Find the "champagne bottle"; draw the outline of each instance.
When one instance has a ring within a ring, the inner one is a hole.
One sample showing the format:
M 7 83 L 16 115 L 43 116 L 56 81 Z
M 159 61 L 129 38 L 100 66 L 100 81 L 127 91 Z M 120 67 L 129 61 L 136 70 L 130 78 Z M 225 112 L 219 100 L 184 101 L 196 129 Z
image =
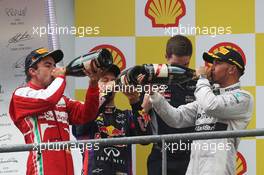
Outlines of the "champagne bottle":
M 168 84 L 166 85 L 175 84 L 181 84 L 191 80 L 195 78 L 195 70 L 178 65 L 158 64 L 145 64 L 144 67 L 146 72 L 146 76 L 147 82 L 154 84 Z
M 144 64 L 140 66 L 135 66 L 124 71 L 120 76 L 117 81 L 117 84 L 121 85 L 122 84 L 128 84 L 135 85 L 139 84 L 138 79 L 139 74 L 146 75 L 141 83 L 141 84 L 145 84 L 149 83 L 154 84 L 164 84 L 168 85 L 175 84 L 181 84 L 191 80 L 195 78 L 195 70 L 178 65 L 158 64 Z
M 139 74 L 141 74 L 145 75 L 146 73 L 146 72 L 143 66 L 141 66 L 137 65 L 137 66 L 132 67 L 125 70 L 120 74 L 116 81 L 116 84 L 120 86 L 128 84 L 131 85 L 135 85 L 139 84 L 137 80 L 137 76 L 138 78 Z
M 109 68 L 113 63 L 113 58 L 111 53 L 106 49 L 101 49 L 94 52 L 91 52 L 84 55 L 78 57 L 71 61 L 66 67 L 66 75 L 71 76 L 81 77 L 86 76 L 86 75 L 83 70 L 88 65 L 93 61 L 95 62 L 95 64 L 98 68 L 105 69 Z
M 136 85 L 140 84 L 143 85 L 151 83 L 152 84 L 162 84 L 169 85 L 182 84 L 191 80 L 195 79 L 195 70 L 178 65 L 158 64 L 144 64 L 142 65 L 137 65 L 133 67 L 129 68 L 122 72 L 119 76 L 115 81 L 115 85 L 119 86 L 120 87 L 124 87 L 127 85 Z M 103 98 L 104 98 L 104 102 L 102 106 L 101 104 L 100 111 L 107 103 L 113 92 L 112 91 L 108 91 Z M 138 78 L 140 74 L 145 75 L 144 79 L 140 82 L 138 82 Z M 114 90 L 114 88 L 111 89 Z

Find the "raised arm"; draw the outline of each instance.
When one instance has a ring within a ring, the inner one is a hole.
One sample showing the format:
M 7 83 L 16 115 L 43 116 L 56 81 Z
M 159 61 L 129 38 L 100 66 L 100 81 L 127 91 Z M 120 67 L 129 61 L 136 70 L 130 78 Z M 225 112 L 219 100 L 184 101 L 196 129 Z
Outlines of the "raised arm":
M 25 87 L 19 88 L 13 93 L 9 109 L 10 114 L 13 120 L 16 121 L 25 117 L 33 114 L 37 114 L 45 111 L 50 110 L 56 105 L 61 98 L 64 92 L 66 84 L 64 76 L 59 76 L 45 89 L 36 90 L 34 89 L 29 87 Z
M 67 101 L 67 111 L 69 114 L 70 125 L 71 124 L 83 124 L 87 122 L 95 119 L 97 115 L 98 111 L 99 101 L 99 90 L 98 86 L 93 87 L 89 86 L 88 91 L 87 89 L 85 101 L 84 103 L 70 99 L 66 99 Z
M 197 113 L 197 111 L 198 105 L 196 101 L 185 105 L 182 105 L 177 108 L 174 107 L 169 104 L 163 96 L 158 93 L 153 93 L 153 95 L 150 95 L 150 102 L 151 102 L 154 109 L 159 115 L 167 124 L 168 125 L 175 128 L 180 128 L 192 126 L 195 124 L 195 117 Z

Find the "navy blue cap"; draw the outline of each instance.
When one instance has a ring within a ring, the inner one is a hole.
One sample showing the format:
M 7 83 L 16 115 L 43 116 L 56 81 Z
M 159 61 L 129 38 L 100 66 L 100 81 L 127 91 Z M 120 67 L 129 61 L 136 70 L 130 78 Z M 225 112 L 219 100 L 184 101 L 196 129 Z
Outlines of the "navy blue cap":
M 35 50 L 34 50 L 26 57 L 25 62 L 25 72 L 27 72 L 29 68 L 33 66 L 38 63 L 41 59 L 45 57 L 50 56 L 54 59 L 55 63 L 57 63 L 62 60 L 64 55 L 62 51 L 60 50 L 55 50 L 51 52 L 48 51 L 48 49 L 42 47 Z

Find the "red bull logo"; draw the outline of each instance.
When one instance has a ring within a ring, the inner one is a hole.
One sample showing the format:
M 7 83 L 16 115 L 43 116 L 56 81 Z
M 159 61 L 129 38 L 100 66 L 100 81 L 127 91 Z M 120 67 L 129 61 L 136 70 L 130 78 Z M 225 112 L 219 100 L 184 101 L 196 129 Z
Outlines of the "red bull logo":
M 143 117 L 142 118 L 144 119 L 144 122 L 148 123 L 151 119 L 149 114 L 144 111 L 144 109 L 143 109 L 139 111 L 139 115 Z
M 120 136 L 124 136 L 125 134 L 124 130 L 122 129 L 120 130 L 111 125 L 109 126 L 101 126 L 99 127 L 99 131 L 104 133 L 108 135 L 110 137 Z
M 114 64 L 118 66 L 119 67 L 121 71 L 125 69 L 126 67 L 126 60 L 124 54 L 120 51 L 122 50 L 120 50 L 114 46 L 113 45 L 103 44 L 104 45 L 99 45 L 90 50 L 91 51 L 99 50 L 100 49 L 104 48 L 108 49 L 111 53 L 113 57 Z
M 144 111 L 144 109 L 143 109 L 139 111 L 138 110 L 139 115 L 137 119 L 141 130 L 144 131 L 146 131 L 146 128 L 148 124 L 151 120 L 151 118 L 149 114 Z
M 236 167 L 236 175 L 242 175 L 247 172 L 247 164 L 245 159 L 243 155 L 239 152 L 237 152 Z
M 186 13 L 186 9 L 183 0 L 148 0 L 146 5 L 145 8 L 145 16 L 146 16 L 150 19 L 152 23 L 152 27 L 178 27 L 179 23 L 179 21 Z

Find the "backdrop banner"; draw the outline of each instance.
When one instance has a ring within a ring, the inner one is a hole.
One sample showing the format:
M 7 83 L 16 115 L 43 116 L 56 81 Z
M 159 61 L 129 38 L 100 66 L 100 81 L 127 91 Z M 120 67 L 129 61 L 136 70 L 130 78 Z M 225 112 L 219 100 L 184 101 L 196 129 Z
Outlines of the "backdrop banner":
M 41 47 L 48 47 L 47 35 L 45 34 L 39 35 L 39 27 L 47 27 L 47 18 L 46 14 L 45 1 L 41 0 L 0 0 L 0 19 L 1 23 L 0 36 L 0 145 L 15 144 L 24 143 L 24 138 L 23 136 L 13 123 L 9 115 L 9 104 L 12 93 L 17 87 L 25 84 L 24 65 L 25 56 L 32 50 Z M 0 174 L 11 175 L 22 175 L 26 173 L 26 165 L 28 152 L 24 152 L 22 153 L 18 152 L 16 153 L 1 154 L 0 159 Z

